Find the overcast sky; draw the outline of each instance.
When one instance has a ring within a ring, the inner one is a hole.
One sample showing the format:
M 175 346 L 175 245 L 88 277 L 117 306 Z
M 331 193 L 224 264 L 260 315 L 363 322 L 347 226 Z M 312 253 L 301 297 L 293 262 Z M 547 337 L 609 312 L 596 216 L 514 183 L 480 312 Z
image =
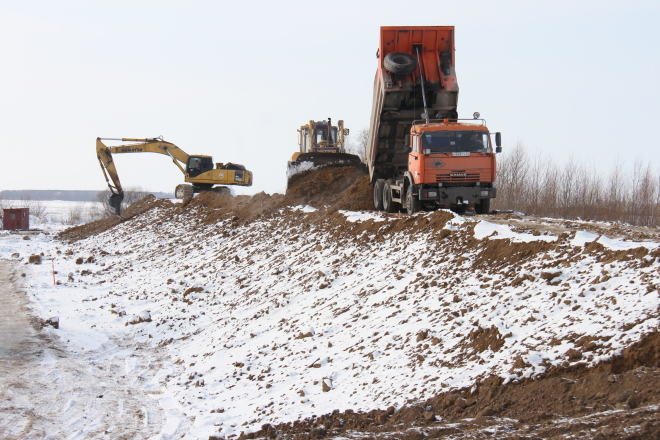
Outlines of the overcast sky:
M 46 1 L 12 2 L 0 0 L 0 45 L 3 63 L 0 72 L 0 189 L 104 189 L 105 183 L 95 153 L 95 137 L 163 137 L 190 154 L 211 154 L 217 162 L 239 162 L 254 172 L 254 186 L 241 193 L 284 192 L 286 162 L 297 149 L 297 129 L 311 119 L 343 119 L 354 134 L 368 127 L 380 25 L 454 25 L 456 29 L 456 68 L 460 92 L 458 108 L 460 118 L 479 110 L 492 131 L 502 131 L 505 156 L 518 141 L 561 161 L 570 158 L 607 169 L 618 159 L 628 164 L 640 159 L 660 169 L 660 150 L 656 110 L 660 97 L 660 2 L 654 1 L 407 1 L 270 1 L 179 0 Z M 115 155 L 122 185 L 171 192 L 184 178 L 168 157 L 155 154 Z

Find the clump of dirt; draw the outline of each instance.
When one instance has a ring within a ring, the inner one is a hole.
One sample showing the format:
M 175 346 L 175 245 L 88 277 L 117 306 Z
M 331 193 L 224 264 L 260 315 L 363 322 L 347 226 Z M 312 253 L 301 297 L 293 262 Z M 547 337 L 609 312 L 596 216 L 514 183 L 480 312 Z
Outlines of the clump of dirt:
M 373 410 L 369 412 L 335 411 L 329 414 L 274 426 L 265 424 L 261 431 L 241 435 L 238 439 L 265 438 L 298 439 L 317 439 L 341 436 L 359 439 L 413 439 L 454 437 L 467 438 L 493 438 L 492 428 L 497 427 L 497 438 L 507 439 L 522 438 L 586 438 L 610 439 L 621 438 L 635 439 L 660 438 L 660 423 L 657 419 L 657 406 L 660 402 L 660 332 L 646 335 L 639 343 L 625 349 L 620 357 L 591 369 L 581 368 L 557 368 L 537 379 L 527 379 L 505 385 L 501 377 L 488 377 L 474 387 L 443 393 L 416 405 L 405 406 L 396 411 L 392 408 Z M 490 334 L 487 328 L 484 334 Z
M 67 229 L 58 234 L 59 239 L 70 242 L 74 242 L 103 232 L 117 225 L 138 215 L 148 211 L 156 207 L 169 207 L 173 206 L 169 200 L 161 199 L 157 199 L 151 194 L 132 204 L 122 211 L 122 218 L 113 215 L 109 217 Z
M 468 347 L 472 348 L 476 353 L 480 353 L 486 350 L 490 350 L 497 352 L 503 346 L 505 341 L 503 337 L 495 326 L 488 328 L 479 328 L 470 332 L 468 336 L 469 341 Z

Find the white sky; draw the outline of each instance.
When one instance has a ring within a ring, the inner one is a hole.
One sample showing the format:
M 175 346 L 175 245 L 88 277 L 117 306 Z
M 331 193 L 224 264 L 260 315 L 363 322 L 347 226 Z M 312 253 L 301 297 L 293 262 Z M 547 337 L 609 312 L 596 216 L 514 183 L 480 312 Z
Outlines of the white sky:
M 354 134 L 369 125 L 379 32 L 381 25 L 456 25 L 456 67 L 460 89 L 459 116 L 468 117 L 479 110 L 492 131 L 502 131 L 505 151 L 521 139 L 531 150 L 540 149 L 560 161 L 572 155 L 578 162 L 609 167 L 618 159 L 629 164 L 640 159 L 660 168 L 658 141 L 651 133 L 657 128 L 654 104 L 660 101 L 660 26 L 660 3 L 652 1 L 566 1 L 544 2 L 518 1 L 331 1 L 125 1 L 0 1 L 0 52 L 4 61 L 0 74 L 0 189 L 104 189 L 105 183 L 94 151 L 95 137 L 163 137 L 190 154 L 211 154 L 217 162 L 238 162 L 254 172 L 254 186 L 243 193 L 284 192 L 286 163 L 297 147 L 297 128 L 311 119 L 343 119 Z M 116 155 L 123 186 L 139 186 L 152 191 L 172 191 L 184 178 L 165 155 Z

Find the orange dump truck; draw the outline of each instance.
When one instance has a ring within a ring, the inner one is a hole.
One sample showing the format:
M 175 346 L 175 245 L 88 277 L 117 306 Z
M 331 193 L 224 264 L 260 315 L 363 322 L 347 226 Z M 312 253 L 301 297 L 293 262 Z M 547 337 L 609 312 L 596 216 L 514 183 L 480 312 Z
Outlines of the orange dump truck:
M 373 187 L 374 205 L 377 210 L 392 212 L 402 209 L 411 214 L 422 209 L 448 208 L 461 212 L 489 213 L 490 200 L 495 197 L 496 161 L 495 152 L 501 152 L 501 137 L 499 132 L 493 136 L 496 148 L 493 147 L 491 134 L 477 112 L 470 120 L 458 119 L 457 108 L 458 93 L 454 57 L 454 26 L 435 26 L 397 27 L 381 27 L 378 55 L 378 67 L 375 79 L 371 120 L 367 148 L 367 162 Z

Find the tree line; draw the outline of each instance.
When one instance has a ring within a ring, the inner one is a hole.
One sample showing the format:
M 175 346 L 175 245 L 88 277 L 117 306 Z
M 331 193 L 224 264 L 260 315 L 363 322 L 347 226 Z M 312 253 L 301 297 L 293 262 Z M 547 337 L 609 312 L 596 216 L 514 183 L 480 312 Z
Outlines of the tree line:
M 508 149 L 507 154 L 498 161 L 497 185 L 498 195 L 491 205 L 493 209 L 518 211 L 530 215 L 570 219 L 622 222 L 642 226 L 660 226 L 660 175 L 652 169 L 651 164 L 637 160 L 628 168 L 620 161 L 616 161 L 609 172 L 605 172 L 595 164 L 590 165 L 578 162 L 573 158 L 562 164 L 557 164 L 547 157 L 529 152 L 521 141 Z

